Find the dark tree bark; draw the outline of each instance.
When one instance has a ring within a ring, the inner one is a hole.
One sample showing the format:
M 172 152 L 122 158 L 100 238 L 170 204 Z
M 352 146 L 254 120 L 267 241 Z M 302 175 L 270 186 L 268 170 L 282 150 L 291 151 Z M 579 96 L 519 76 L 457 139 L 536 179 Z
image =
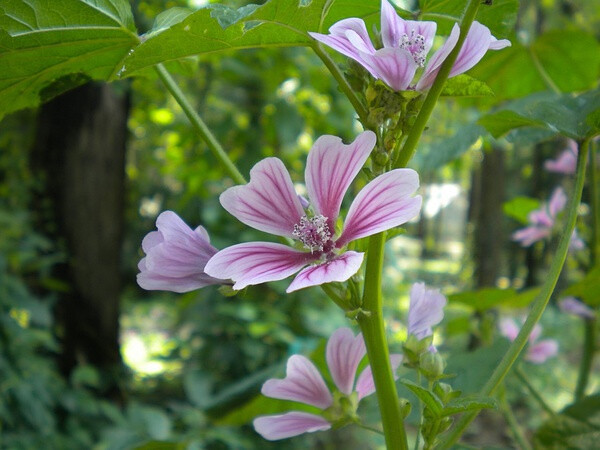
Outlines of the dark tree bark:
M 121 92 L 106 84 L 90 83 L 59 96 L 43 106 L 39 112 L 37 133 L 32 156 L 32 166 L 43 181 L 43 192 L 38 200 L 43 200 L 40 220 L 48 233 L 62 244 L 68 260 L 57 269 L 57 276 L 68 283 L 69 291 L 60 295 L 56 310 L 58 327 L 62 338 L 61 370 L 67 376 L 78 363 L 90 363 L 102 371 L 107 396 L 119 396 L 115 376 L 121 366 L 118 319 L 121 284 L 120 275 L 120 264 L 124 209 L 125 156 L 129 99 L 126 88 L 122 86 Z

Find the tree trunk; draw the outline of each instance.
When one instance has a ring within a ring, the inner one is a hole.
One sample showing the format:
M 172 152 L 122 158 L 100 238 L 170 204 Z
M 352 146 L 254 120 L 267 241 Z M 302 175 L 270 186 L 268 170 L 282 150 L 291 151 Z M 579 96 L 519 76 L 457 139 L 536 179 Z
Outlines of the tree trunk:
M 44 182 L 41 198 L 46 206 L 40 219 L 47 232 L 61 243 L 66 254 L 66 262 L 58 267 L 56 275 L 69 286 L 68 292 L 60 294 L 56 308 L 57 322 L 62 340 L 61 369 L 67 376 L 78 363 L 90 363 L 102 371 L 106 395 L 120 397 L 115 377 L 121 366 L 118 319 L 121 284 L 120 265 L 124 210 L 125 155 L 129 106 L 129 97 L 123 85 L 120 93 L 108 84 L 90 83 L 59 96 L 43 106 L 39 112 L 37 133 L 32 156 L 32 166 Z

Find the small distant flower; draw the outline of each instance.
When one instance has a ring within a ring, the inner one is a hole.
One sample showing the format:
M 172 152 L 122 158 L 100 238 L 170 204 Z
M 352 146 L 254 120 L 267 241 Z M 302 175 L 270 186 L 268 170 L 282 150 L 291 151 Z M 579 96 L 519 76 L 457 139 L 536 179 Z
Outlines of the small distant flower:
M 513 240 L 520 242 L 522 246 L 527 247 L 538 241 L 550 236 L 557 216 L 565 207 L 567 200 L 566 194 L 561 187 L 555 189 L 548 204 L 544 204 L 540 209 L 531 212 L 528 218 L 530 226 L 516 231 L 513 235 Z
M 574 229 L 571 238 L 569 245 L 569 250 L 573 251 L 585 249 L 585 244 L 583 240 L 579 237 L 576 229 Z
M 304 248 L 299 249 L 276 243 L 256 242 L 237 244 L 220 251 L 210 259 L 205 268 L 209 275 L 230 278 L 235 282 L 233 288 L 238 290 L 250 285 L 284 279 L 301 270 L 288 288 L 287 292 L 335 281 L 340 282 L 348 279 L 358 271 L 363 261 L 364 253 L 342 250 L 348 243 L 403 224 L 418 214 L 422 201 L 420 196 L 411 197 L 419 185 L 417 173 L 410 169 L 396 169 L 376 177 L 359 192 L 349 208 L 341 234 L 336 236 L 336 227 L 342 200 L 351 183 L 366 161 L 376 142 L 375 133 L 365 130 L 351 145 L 344 145 L 339 137 L 322 135 L 314 144 L 308 156 L 305 172 L 306 186 L 311 209 L 305 210 L 295 191 L 288 171 L 278 158 L 266 158 L 252 167 L 249 184 L 228 188 L 219 198 L 223 207 L 242 222 L 258 230 L 293 239 Z
M 439 289 L 430 289 L 426 288 L 425 283 L 414 283 L 411 289 L 410 296 L 410 302 L 408 316 L 408 334 L 412 334 L 419 339 L 423 339 L 433 333 L 432 327 L 440 323 L 444 316 L 443 309 L 447 302 L 446 297 L 440 293 Z
M 571 314 L 576 315 L 584 319 L 592 319 L 596 316 L 594 310 L 582 302 L 578 300 L 574 297 L 566 297 L 558 302 L 559 308 L 564 312 Z
M 558 351 L 558 344 L 556 340 L 552 339 L 547 339 L 538 341 L 539 336 L 541 335 L 542 329 L 541 325 L 536 324 L 528 338 L 529 343 L 525 357 L 525 359 L 535 364 L 543 364 L 547 359 L 556 355 Z M 515 340 L 520 330 L 520 328 L 515 321 L 509 318 L 503 318 L 500 322 L 500 331 L 502 335 L 513 341 Z
M 204 272 L 204 268 L 207 262 L 217 251 L 210 243 L 209 235 L 201 225 L 193 230 L 175 213 L 171 211 L 165 211 L 159 215 L 156 221 L 157 231 L 149 232 L 142 241 L 142 248 L 146 255 L 138 264 L 140 272 L 137 276 L 137 281 L 140 287 L 147 290 L 162 290 L 183 293 L 204 287 L 208 285 L 226 283 L 221 279 L 211 277 Z
M 544 166 L 548 171 L 570 175 L 576 173 L 578 150 L 576 142 L 572 140 L 568 140 L 568 144 L 567 148 L 563 150 L 555 160 L 549 160 L 545 162 Z
M 430 88 L 442 64 L 457 43 L 460 31 L 459 26 L 455 24 L 445 44 L 426 62 L 427 56 L 432 46 L 437 27 L 435 22 L 405 20 L 398 16 L 395 10 L 387 0 L 381 0 L 381 36 L 384 47 L 376 50 L 372 43 L 363 19 L 350 18 L 339 21 L 330 27 L 328 35 L 310 32 L 312 37 L 359 63 L 375 78 L 383 81 L 394 90 L 399 91 L 410 89 L 424 91 Z M 512 44 L 507 40 L 497 40 L 487 27 L 475 21 L 470 28 L 465 41 L 451 70 L 450 77 L 464 73 L 478 63 L 488 50 L 499 50 Z M 416 85 L 411 84 L 416 73 L 421 68 L 425 69 Z
M 255 430 L 267 440 L 277 440 L 292 437 L 303 433 L 328 430 L 334 425 L 346 423 L 354 419 L 358 402 L 375 391 L 374 383 L 370 366 L 365 367 L 355 382 L 357 368 L 366 353 L 364 340 L 361 334 L 355 336 L 349 328 L 340 328 L 334 332 L 328 341 L 326 349 L 326 359 L 329 370 L 338 392 L 332 395 L 317 367 L 306 357 L 299 355 L 291 356 L 287 363 L 286 375 L 285 379 L 270 379 L 263 385 L 261 393 L 268 397 L 299 402 L 314 406 L 322 410 L 322 415 L 294 411 L 283 414 L 257 417 L 253 423 Z M 395 373 L 401 362 L 403 356 L 393 353 L 389 358 Z

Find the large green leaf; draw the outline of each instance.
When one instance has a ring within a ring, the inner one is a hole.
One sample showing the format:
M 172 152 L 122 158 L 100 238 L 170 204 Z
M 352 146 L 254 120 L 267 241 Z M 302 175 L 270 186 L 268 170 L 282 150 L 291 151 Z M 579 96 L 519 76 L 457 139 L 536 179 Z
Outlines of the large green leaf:
M 272 0 L 258 8 L 252 7 L 236 10 L 219 5 L 199 10 L 188 16 L 182 15 L 183 20 L 158 33 L 152 30 L 145 41 L 139 45 L 125 62 L 125 74 L 130 74 L 145 67 L 164 62 L 195 55 L 228 50 L 261 47 L 304 46 L 314 42 L 306 32 L 311 31 L 325 31 L 335 22 L 347 17 L 374 18 L 379 16 L 380 4 L 379 0 L 346 0 L 342 1 L 316 0 Z
M 518 221 L 523 224 L 528 224 L 528 217 L 531 212 L 539 208 L 541 203 L 538 199 L 522 196 L 518 196 L 508 201 L 503 204 L 503 210 L 506 215 Z
M 527 306 L 533 299 L 538 292 L 540 288 L 534 288 L 528 289 L 522 292 L 518 293 L 512 288 L 507 289 L 491 288 L 483 288 L 479 290 L 465 292 L 449 295 L 449 302 L 457 302 L 471 307 L 477 311 L 485 311 L 491 308 L 501 306 L 511 308 L 519 308 Z
M 138 41 L 129 4 L 125 0 L 11 0 L 0 3 L 0 59 L 2 66 L 0 73 L 0 118 L 5 114 L 27 107 L 32 107 L 66 90 L 91 79 L 98 80 L 113 80 L 121 68 L 123 60 Z
M 444 96 L 467 97 L 489 97 L 494 96 L 494 94 L 490 87 L 484 82 L 467 75 L 462 74 L 447 80 L 444 85 L 441 95 Z
M 579 91 L 592 88 L 596 84 L 600 62 L 600 46 L 593 35 L 580 30 L 554 30 L 543 34 L 528 47 L 513 39 L 511 47 L 498 52 L 491 52 L 469 72 L 476 78 L 485 80 L 498 97 L 513 98 L 522 97 L 534 92 L 555 88 L 563 92 Z

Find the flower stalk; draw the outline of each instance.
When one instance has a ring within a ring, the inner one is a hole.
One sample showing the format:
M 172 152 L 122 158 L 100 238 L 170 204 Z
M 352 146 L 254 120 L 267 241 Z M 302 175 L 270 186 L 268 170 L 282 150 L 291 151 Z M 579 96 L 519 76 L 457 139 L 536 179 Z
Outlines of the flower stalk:
M 187 99 L 185 95 L 177 85 L 172 77 L 162 64 L 158 64 L 154 67 L 161 80 L 180 106 L 192 124 L 194 126 L 213 154 L 219 161 L 232 179 L 238 184 L 245 184 L 246 180 L 237 168 L 206 124 L 201 118 Z
M 488 381 L 481 390 L 479 394 L 483 396 L 490 396 L 499 387 L 528 341 L 529 336 L 545 309 L 557 282 L 568 252 L 571 237 L 577 218 L 577 212 L 581 198 L 585 180 L 585 170 L 589 145 L 589 140 L 585 140 L 581 146 L 578 157 L 575 186 L 574 191 L 567 208 L 566 223 L 555 255 L 545 281 L 533 302 L 531 310 L 518 335 L 511 345 Z M 464 415 L 451 432 L 441 444 L 439 448 L 450 448 L 460 437 L 469 424 L 477 416 L 478 410 Z

